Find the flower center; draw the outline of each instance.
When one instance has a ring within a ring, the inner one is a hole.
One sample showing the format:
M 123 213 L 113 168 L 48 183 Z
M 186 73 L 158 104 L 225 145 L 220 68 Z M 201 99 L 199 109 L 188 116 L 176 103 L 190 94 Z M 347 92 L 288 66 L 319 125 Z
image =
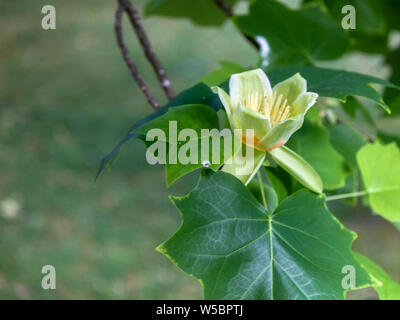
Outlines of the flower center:
M 280 122 L 285 120 L 289 118 L 290 116 L 291 107 L 287 104 L 287 98 L 286 100 L 282 94 L 278 95 L 274 92 L 271 98 L 265 98 L 265 102 L 266 107 L 264 113 L 264 114 L 268 116 L 271 122 L 271 126 L 273 127 L 274 126 Z
M 259 112 L 261 107 L 263 103 L 263 96 L 257 92 L 251 94 L 246 95 L 242 103 L 244 106 L 253 110 Z
M 271 123 L 272 127 L 280 122 L 285 120 L 289 118 L 290 116 L 291 107 L 287 103 L 287 98 L 286 100 L 282 94 L 278 96 L 275 92 L 271 97 L 263 96 L 257 92 L 253 93 L 254 94 L 249 94 L 243 99 L 242 104 L 246 107 L 261 113 L 269 118 Z

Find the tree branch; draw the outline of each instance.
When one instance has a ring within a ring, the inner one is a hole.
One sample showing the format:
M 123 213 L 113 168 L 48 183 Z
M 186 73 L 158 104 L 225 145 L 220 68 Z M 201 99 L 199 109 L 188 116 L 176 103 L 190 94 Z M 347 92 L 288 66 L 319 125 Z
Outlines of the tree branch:
M 152 66 L 165 93 L 168 98 L 171 99 L 175 96 L 171 83 L 167 77 L 165 71 L 153 50 L 149 40 L 141 22 L 139 13 L 134 7 L 130 0 L 118 0 L 120 5 L 127 13 L 129 17 L 131 24 L 135 31 L 145 55 L 148 60 Z
M 233 13 L 232 9 L 229 5 L 229 4 L 224 1 L 226 0 L 214 0 L 215 4 L 223 11 L 225 15 L 229 18 L 233 17 Z M 257 41 L 252 37 L 242 32 L 240 33 L 257 49 L 261 48 L 260 47 Z
M 122 55 L 129 69 L 131 74 L 135 80 L 140 89 L 145 95 L 147 99 L 151 106 L 155 109 L 159 109 L 160 107 L 159 103 L 156 100 L 144 82 L 141 75 L 140 75 L 136 66 L 129 55 L 128 50 L 123 40 L 122 31 L 122 21 L 123 7 L 119 4 L 115 14 L 115 21 L 114 26 L 118 45 L 121 50 Z

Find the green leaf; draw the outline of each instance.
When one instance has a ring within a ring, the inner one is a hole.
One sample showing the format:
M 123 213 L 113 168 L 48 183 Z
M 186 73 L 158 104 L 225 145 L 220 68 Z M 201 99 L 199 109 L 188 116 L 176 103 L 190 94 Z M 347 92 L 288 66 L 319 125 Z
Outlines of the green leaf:
M 275 211 L 278 206 L 278 198 L 277 194 L 274 189 L 270 186 L 263 183 L 264 194 L 266 199 L 267 207 L 268 212 L 271 213 Z M 259 202 L 261 204 L 263 204 L 263 201 L 259 183 L 257 179 L 253 179 L 247 186 L 248 189 L 252 194 Z
M 327 14 L 326 9 L 322 4 L 313 4 L 305 7 L 299 10 L 292 10 L 281 4 L 275 1 L 269 0 L 258 0 L 251 3 L 249 15 L 236 17 L 234 20 L 236 24 L 243 32 L 252 36 L 263 36 L 267 39 L 271 49 L 269 60 L 273 65 L 312 64 L 318 60 L 325 60 L 334 59 L 344 54 L 348 44 L 346 36 L 342 28 Z
M 346 174 L 345 165 L 343 157 L 330 145 L 328 131 L 322 126 L 316 125 L 306 121 L 301 130 L 294 134 L 286 145 L 296 152 L 310 164 L 321 177 L 324 189 L 329 190 L 335 189 L 344 186 Z
M 347 103 L 342 103 L 341 107 L 335 108 L 334 112 L 340 122 L 352 128 L 362 135 L 365 139 L 370 140 L 375 140 L 377 135 L 377 131 L 376 127 L 375 120 L 365 106 L 360 103 L 357 99 L 353 97 L 349 97 L 346 102 Z
M 217 95 L 213 94 L 209 87 L 202 83 L 199 83 L 190 88 L 183 91 L 158 110 L 150 114 L 137 123 L 135 129 L 141 126 L 154 119 L 159 117 L 167 112 L 170 108 L 179 106 L 192 104 L 193 105 L 198 104 L 207 105 L 211 107 L 217 112 L 222 106 L 222 105 Z
M 345 103 L 347 96 L 358 96 L 367 98 L 375 102 L 390 113 L 390 109 L 389 108 L 380 95 L 370 84 L 377 84 L 393 88 L 399 89 L 399 87 L 385 80 L 362 74 L 340 70 L 311 67 L 295 67 L 289 67 L 267 70 L 266 72 L 272 84 L 275 84 L 289 77 L 298 72 L 307 80 L 307 87 L 309 91 L 318 93 L 320 97 L 328 97 L 335 98 Z
M 217 114 L 212 108 L 204 105 L 186 105 L 178 107 L 171 108 L 168 112 L 136 129 L 137 134 L 144 136 L 152 129 L 161 129 L 165 134 L 165 140 L 169 145 L 168 153 L 166 160 L 166 180 L 168 186 L 181 177 L 197 169 L 203 167 L 203 161 L 210 162 L 209 168 L 216 170 L 221 166 L 224 160 L 224 143 L 218 132 L 218 136 L 214 137 L 221 147 L 213 148 L 218 151 L 219 160 L 214 158 L 212 143 L 213 138 L 203 132 L 203 130 L 219 129 L 219 122 Z M 190 140 L 179 141 L 177 136 L 170 135 L 170 121 L 175 121 L 177 126 L 175 131 L 178 135 L 184 129 L 190 128 L 194 131 L 196 140 L 191 138 L 192 142 L 197 144 L 195 148 L 198 155 L 196 163 L 183 164 L 179 161 L 171 162 L 169 157 L 169 153 L 174 149 L 174 153 L 179 154 L 180 150 Z M 209 143 L 209 152 L 202 157 L 201 150 L 201 146 L 202 142 Z M 160 142 L 162 139 L 158 139 Z
M 386 56 L 385 63 L 389 65 L 391 69 L 391 74 L 390 81 L 394 83 L 400 83 L 400 46 L 394 50 L 389 52 Z M 400 115 L 400 96 L 399 91 L 388 88 L 385 92 L 384 97 L 390 104 L 393 110 L 393 114 Z M 400 9 L 400 4 L 398 8 Z
M 337 24 L 341 26 L 343 19 L 347 20 L 348 12 L 342 14 L 342 8 L 347 5 L 354 6 L 355 12 L 355 17 L 356 29 L 351 29 L 345 30 L 346 34 L 349 38 L 351 45 L 351 50 L 361 51 L 369 53 L 375 53 L 386 54 L 388 47 L 388 40 L 387 19 L 385 16 L 386 0 L 337 0 L 333 1 L 329 0 L 323 0 L 330 13 L 336 21 Z M 303 0 L 307 3 L 315 0 Z
M 319 110 L 317 105 L 309 109 L 306 115 L 305 120 L 320 125 L 322 125 L 322 118 Z
M 398 17 L 399 17 L 400 11 L 400 4 L 398 0 L 385 0 L 386 12 L 386 17 L 389 28 L 390 29 L 400 30 L 400 21 Z
M 270 150 L 269 154 L 274 161 L 303 185 L 313 191 L 317 193 L 322 193 L 323 185 L 320 177 L 316 171 L 299 155 L 285 146 Z
M 335 149 L 346 159 L 346 161 L 352 169 L 356 170 L 357 166 L 356 159 L 356 154 L 361 147 L 366 143 L 366 139 L 362 136 L 356 131 L 350 127 L 342 124 L 337 125 L 328 128 L 329 133 L 330 141 Z
M 357 153 L 365 143 L 367 140 L 356 131 L 350 127 L 343 124 L 339 124 L 328 128 L 330 141 L 332 145 L 346 160 L 349 165 L 353 170 L 357 170 L 357 164 L 356 155 Z
M 365 33 L 371 35 L 383 35 L 386 31 L 386 23 L 384 15 L 383 4 L 386 1 L 378 0 L 337 0 L 333 1 L 329 0 L 324 0 L 325 5 L 326 5 L 330 12 L 340 24 L 342 20 L 347 14 L 342 13 L 342 8 L 346 5 L 350 5 L 354 6 L 356 13 L 356 30 L 349 30 L 349 32 L 358 34 L 359 33 Z
M 227 80 L 232 74 L 239 73 L 246 71 L 246 68 L 245 68 L 238 64 L 231 62 L 225 61 L 221 61 L 220 64 L 220 68 L 216 70 L 215 70 L 203 77 L 200 81 L 210 87 L 219 85 L 223 82 Z
M 147 5 L 145 9 L 145 15 L 156 15 L 188 18 L 198 25 L 213 25 L 217 26 L 222 24 L 226 19 L 224 12 L 217 6 L 213 0 L 151 0 Z M 225 0 L 231 7 L 237 0 Z
M 281 181 L 275 174 L 275 173 L 268 168 L 265 168 L 265 172 L 268 178 L 269 182 L 277 194 L 279 203 L 285 198 L 287 197 L 287 191 L 284 185 Z
M 183 91 L 161 108 L 137 122 L 131 127 L 126 135 L 113 149 L 110 153 L 101 160 L 100 166 L 96 174 L 96 181 L 101 175 L 105 169 L 107 169 L 118 154 L 120 149 L 128 142 L 133 139 L 140 138 L 141 135 L 135 132 L 136 129 L 152 120 L 165 114 L 170 108 L 188 104 L 203 104 L 208 105 L 214 108 L 217 112 L 222 106 L 217 95 L 213 94 L 208 86 L 202 83 L 200 83 L 188 89 Z
M 368 258 L 358 253 L 354 253 L 355 257 L 359 262 L 370 274 L 375 279 L 381 283 L 374 286 L 374 288 L 377 292 L 381 300 L 400 300 L 400 283 L 397 282 L 391 279 L 389 275 L 380 267 L 375 263 Z
M 369 201 L 372 208 L 375 212 L 392 222 L 400 221 L 400 151 L 396 144 L 392 143 L 384 146 L 377 142 L 373 144 L 368 144 L 361 149 L 357 154 L 357 162 L 361 172 L 363 182 L 368 193 Z
M 324 197 L 302 190 L 290 196 L 282 202 L 271 216 L 239 180 L 222 172 L 214 173 L 207 169 L 198 185 L 188 196 L 171 199 L 182 215 L 183 223 L 173 237 L 158 247 L 159 251 L 165 254 L 182 270 L 200 280 L 203 286 L 205 299 L 344 299 L 344 292 L 341 283 L 344 276 L 341 271 L 344 265 L 353 265 L 357 273 L 357 288 L 373 283 L 368 274 L 352 256 L 351 246 L 356 235 L 343 227 L 326 208 Z

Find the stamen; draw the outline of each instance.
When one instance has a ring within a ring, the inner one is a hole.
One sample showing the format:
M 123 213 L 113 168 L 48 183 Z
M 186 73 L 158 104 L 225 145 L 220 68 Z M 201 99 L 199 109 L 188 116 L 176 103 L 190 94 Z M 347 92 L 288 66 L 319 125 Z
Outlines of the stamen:
M 270 100 L 268 96 L 263 96 L 262 103 L 260 107 L 260 112 L 261 112 L 266 116 L 269 118 L 270 110 L 270 105 L 269 100 Z
M 276 121 L 276 122 L 280 122 L 282 120 L 283 116 L 286 111 L 285 106 L 286 108 L 287 99 L 285 99 L 283 104 L 280 109 L 279 116 Z
M 282 117 L 282 120 L 286 120 L 289 116 L 290 110 L 291 109 L 290 106 L 287 106 L 285 111 Z
M 282 108 L 281 108 L 277 111 L 280 111 L 276 114 L 275 115 L 274 119 L 275 125 L 277 122 L 278 124 L 280 120 L 279 120 L 281 117 L 283 113 L 284 109 Z
M 279 95 L 279 96 L 275 102 L 275 103 L 272 110 L 272 114 L 275 119 L 276 117 L 277 112 L 278 114 L 280 103 L 281 105 L 282 95 Z
M 258 92 L 256 92 L 253 96 L 252 106 L 253 110 L 257 111 L 258 105 Z
M 257 101 L 257 105 L 256 110 L 258 112 L 260 112 L 263 102 L 263 98 L 260 97 Z

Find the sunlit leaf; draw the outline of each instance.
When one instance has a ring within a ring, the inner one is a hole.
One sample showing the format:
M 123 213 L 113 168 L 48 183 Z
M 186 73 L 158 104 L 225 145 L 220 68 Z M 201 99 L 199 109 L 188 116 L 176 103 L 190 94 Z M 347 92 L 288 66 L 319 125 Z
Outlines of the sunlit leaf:
M 377 292 L 381 300 L 400 300 L 400 283 L 395 281 L 380 267 L 375 263 L 368 258 L 358 253 L 355 253 L 355 257 L 359 262 L 370 274 L 373 277 L 381 283 L 373 286 Z
M 372 208 L 375 212 L 392 222 L 400 221 L 400 151 L 396 144 L 392 143 L 388 145 L 382 145 L 378 142 L 372 144 L 368 144 L 361 149 L 357 154 L 357 162 L 361 172 L 363 182 L 368 193 L 369 201 Z

